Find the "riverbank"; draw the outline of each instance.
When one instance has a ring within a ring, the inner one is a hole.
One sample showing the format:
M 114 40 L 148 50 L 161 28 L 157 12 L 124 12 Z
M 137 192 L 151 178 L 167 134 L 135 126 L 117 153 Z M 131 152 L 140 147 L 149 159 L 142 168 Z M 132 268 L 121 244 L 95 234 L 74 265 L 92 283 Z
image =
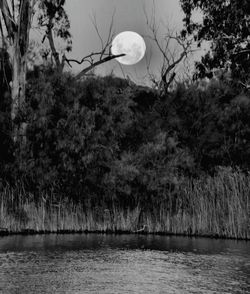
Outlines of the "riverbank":
M 175 233 L 163 232 L 153 232 L 141 231 L 137 232 L 125 231 L 112 231 L 108 230 L 104 231 L 73 231 L 69 230 L 49 231 L 37 231 L 28 229 L 24 229 L 24 230 L 17 232 L 12 232 L 5 230 L 0 231 L 0 237 L 13 236 L 19 235 L 23 236 L 42 235 L 70 235 L 74 234 L 75 235 L 90 235 L 94 234 L 103 235 L 143 235 L 166 236 L 184 237 L 193 238 L 200 238 L 217 239 L 245 241 L 249 242 L 250 238 L 239 238 L 223 236 L 216 235 L 202 234 L 204 235 L 196 234 Z
M 216 176 L 183 182 L 179 188 L 174 191 L 170 191 L 147 206 L 139 203 L 135 207 L 125 208 L 114 203 L 109 207 L 100 206 L 88 207 L 84 201 L 76 203 L 68 199 L 63 199 L 55 202 L 52 195 L 40 195 L 39 200 L 31 193 L 26 193 L 21 189 L 4 187 L 0 195 L 0 235 L 18 233 L 22 234 L 47 233 L 72 233 L 76 232 L 123 233 L 138 233 L 197 236 L 215 237 L 241 239 L 250 239 L 250 175 L 237 172 L 228 173 L 222 172 Z

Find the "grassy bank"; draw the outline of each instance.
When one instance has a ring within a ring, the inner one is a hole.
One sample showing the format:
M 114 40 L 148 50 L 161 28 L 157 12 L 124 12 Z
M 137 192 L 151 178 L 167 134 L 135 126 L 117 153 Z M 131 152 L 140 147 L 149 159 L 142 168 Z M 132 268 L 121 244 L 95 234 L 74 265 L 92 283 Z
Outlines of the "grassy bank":
M 154 207 L 146 208 L 141 205 L 131 208 L 123 208 L 114 205 L 106 208 L 98 207 L 86 208 L 86 205 L 67 200 L 54 202 L 53 195 L 42 195 L 35 202 L 34 195 L 17 188 L 4 187 L 0 195 L 0 231 L 19 232 L 27 230 L 55 232 L 63 230 L 72 231 L 123 231 L 136 232 L 143 228 L 145 232 L 194 235 L 250 239 L 250 175 L 246 175 L 240 172 L 234 172 L 222 169 L 215 177 L 207 177 L 196 180 L 184 180 L 178 189 L 161 196 Z

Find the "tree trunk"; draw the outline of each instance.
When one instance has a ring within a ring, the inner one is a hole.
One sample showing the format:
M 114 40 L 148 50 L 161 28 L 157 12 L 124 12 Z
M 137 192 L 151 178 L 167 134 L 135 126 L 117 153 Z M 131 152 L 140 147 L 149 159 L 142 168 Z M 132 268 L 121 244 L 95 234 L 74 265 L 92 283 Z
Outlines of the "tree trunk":
M 11 113 L 11 117 L 13 125 L 13 138 L 14 142 L 21 140 L 20 133 L 21 125 L 23 122 L 22 111 L 24 107 L 25 97 L 26 72 L 26 56 L 21 56 L 19 48 L 15 46 L 12 58 L 12 83 L 11 92 L 12 100 Z M 21 134 L 24 135 L 26 134 Z
M 21 146 L 25 144 L 26 140 L 26 127 L 25 118 L 23 114 L 24 109 L 25 97 L 26 80 L 27 60 L 27 54 L 29 42 L 29 35 L 31 20 L 31 8 L 29 0 L 21 0 L 20 12 L 18 21 L 17 30 L 13 32 L 13 42 L 11 55 L 12 71 L 12 82 L 11 93 L 12 101 L 11 112 L 11 116 L 13 127 L 13 138 L 14 142 L 18 142 Z

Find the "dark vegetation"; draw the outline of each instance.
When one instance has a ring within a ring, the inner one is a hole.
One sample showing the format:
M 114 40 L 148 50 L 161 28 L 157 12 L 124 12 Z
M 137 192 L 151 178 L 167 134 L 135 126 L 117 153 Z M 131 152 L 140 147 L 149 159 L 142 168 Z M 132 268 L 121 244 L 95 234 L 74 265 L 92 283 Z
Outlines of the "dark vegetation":
M 59 75 L 50 68 L 39 68 L 29 74 L 26 98 L 26 108 L 23 114 L 27 116 L 28 125 L 25 149 L 17 150 L 10 137 L 10 120 L 8 116 L 8 96 L 6 92 L 1 107 L 1 153 L 2 205 L 1 226 L 17 231 L 27 227 L 51 230 L 63 229 L 126 230 L 136 230 L 146 224 L 149 231 L 160 231 L 193 234 L 207 234 L 246 238 L 249 234 L 249 178 L 248 169 L 250 162 L 250 96 L 246 93 L 242 93 L 241 87 L 222 80 L 210 82 L 205 92 L 195 84 L 187 86 L 179 84 L 173 92 L 159 98 L 152 89 L 138 86 L 130 86 L 127 81 L 113 76 L 88 78 L 78 83 L 68 74 Z M 56 217 L 46 225 L 42 215 L 57 214 L 60 207 L 64 207 L 63 218 Z M 6 220 L 7 207 L 11 207 L 11 215 L 21 222 L 17 226 Z M 31 205 L 42 214 L 32 212 L 39 220 L 39 226 L 30 215 Z M 202 224 L 198 225 L 197 218 L 202 218 Z M 72 213 L 77 221 L 71 220 Z M 232 230 L 232 224 L 238 228 Z M 204 218 L 205 212 L 209 221 Z
M 220 40 L 209 31 L 205 20 L 203 28 L 191 26 L 189 14 L 201 1 L 182 1 L 187 18 L 184 34 L 191 34 L 198 30 L 198 40 L 213 38 L 215 45 L 212 57 L 206 56 L 198 66 L 193 83 L 177 83 L 173 90 L 160 95 L 153 89 L 135 85 L 114 76 L 84 78 L 79 81 L 69 74 L 59 72 L 52 67 L 39 66 L 27 74 L 25 105 L 13 122 L 26 121 L 27 131 L 24 145 L 14 143 L 11 136 L 12 124 L 10 117 L 11 99 L 9 85 L 11 78 L 7 55 L 2 54 L 0 72 L 0 211 L 0 227 L 13 231 L 27 229 L 49 231 L 65 230 L 136 231 L 145 225 L 145 231 L 245 238 L 250 238 L 250 174 L 250 93 L 246 86 L 249 81 L 249 66 L 243 68 L 245 55 L 241 53 L 240 44 L 230 57 L 225 55 L 229 50 L 221 51 Z M 205 75 L 204 68 L 209 59 L 210 81 L 201 87 L 200 78 Z M 231 67 L 225 69 L 224 62 L 218 63 L 217 58 L 231 60 Z M 220 76 L 212 79 L 214 67 L 220 71 Z M 210 11 L 203 7 L 211 18 L 215 10 Z M 237 51 L 239 60 L 235 59 Z

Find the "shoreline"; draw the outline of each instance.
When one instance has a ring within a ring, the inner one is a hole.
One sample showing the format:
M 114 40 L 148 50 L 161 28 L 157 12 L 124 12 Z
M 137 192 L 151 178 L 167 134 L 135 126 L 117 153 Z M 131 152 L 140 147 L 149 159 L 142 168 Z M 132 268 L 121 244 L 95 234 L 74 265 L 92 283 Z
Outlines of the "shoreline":
M 147 236 L 151 235 L 158 236 L 181 237 L 192 238 L 204 238 L 222 240 L 227 240 L 244 241 L 249 242 L 250 238 L 246 237 L 247 238 L 237 237 L 232 237 L 222 236 L 214 234 L 215 235 L 207 234 L 192 234 L 182 233 L 160 232 L 137 232 L 122 230 L 97 230 L 93 231 L 87 230 L 55 230 L 57 231 L 42 230 L 25 229 L 18 231 L 0 230 L 0 237 L 15 236 L 19 235 L 23 236 L 44 235 L 49 235 L 54 234 L 58 235 L 75 234 L 86 234 L 84 235 L 90 234 L 113 235 L 143 235 Z

